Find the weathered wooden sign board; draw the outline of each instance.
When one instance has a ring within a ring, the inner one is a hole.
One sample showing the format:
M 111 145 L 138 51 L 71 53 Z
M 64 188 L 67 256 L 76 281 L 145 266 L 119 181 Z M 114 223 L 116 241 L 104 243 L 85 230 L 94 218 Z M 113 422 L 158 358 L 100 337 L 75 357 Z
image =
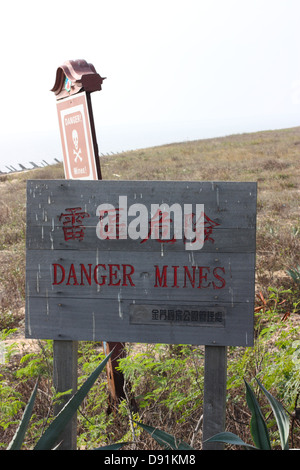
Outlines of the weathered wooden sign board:
M 149 342 L 198 344 L 220 346 L 253 346 L 253 330 L 256 212 L 256 183 L 214 182 L 125 181 L 96 181 L 34 180 L 27 183 L 26 333 L 26 337 L 59 340 L 97 340 L 124 342 Z

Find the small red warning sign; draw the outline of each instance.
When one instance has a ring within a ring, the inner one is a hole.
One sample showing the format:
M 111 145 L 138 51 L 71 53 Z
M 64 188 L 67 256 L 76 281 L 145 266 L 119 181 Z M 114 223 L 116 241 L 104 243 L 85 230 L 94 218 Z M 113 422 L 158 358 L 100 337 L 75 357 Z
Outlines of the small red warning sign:
M 62 146 L 63 148 L 65 177 L 68 179 L 75 179 L 98 180 L 96 160 L 95 162 L 95 152 L 90 123 L 87 100 L 85 92 L 57 101 L 57 107 Z

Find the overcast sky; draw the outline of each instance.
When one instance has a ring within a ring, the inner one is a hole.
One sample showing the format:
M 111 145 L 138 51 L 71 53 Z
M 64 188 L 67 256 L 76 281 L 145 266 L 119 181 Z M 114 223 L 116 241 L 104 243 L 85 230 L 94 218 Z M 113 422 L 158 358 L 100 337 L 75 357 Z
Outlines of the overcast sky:
M 257 130 L 300 126 L 300 0 L 139 0 L 55 1 L 15 0 L 2 6 L 0 35 L 1 47 L 1 98 L 0 163 L 23 158 L 28 161 L 51 156 L 61 157 L 55 95 L 49 91 L 54 84 L 57 67 L 67 60 L 84 59 L 93 64 L 100 75 L 106 77 L 102 91 L 93 93 L 92 99 L 99 149 L 116 150 L 118 141 L 129 148 L 166 143 L 170 141 L 199 138 Z M 147 140 L 152 129 L 152 140 Z

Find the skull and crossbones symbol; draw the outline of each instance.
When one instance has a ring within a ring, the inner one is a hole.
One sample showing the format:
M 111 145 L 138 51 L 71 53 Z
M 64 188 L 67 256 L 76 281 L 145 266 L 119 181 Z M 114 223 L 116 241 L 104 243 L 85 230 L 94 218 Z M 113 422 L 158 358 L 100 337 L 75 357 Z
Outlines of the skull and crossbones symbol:
M 81 150 L 79 147 L 79 142 L 78 133 L 76 129 L 75 128 L 72 132 L 72 137 L 75 149 L 73 149 L 73 153 L 75 156 L 75 163 L 77 163 L 78 158 L 81 162 L 82 161 L 82 157 L 80 156 L 81 152 Z

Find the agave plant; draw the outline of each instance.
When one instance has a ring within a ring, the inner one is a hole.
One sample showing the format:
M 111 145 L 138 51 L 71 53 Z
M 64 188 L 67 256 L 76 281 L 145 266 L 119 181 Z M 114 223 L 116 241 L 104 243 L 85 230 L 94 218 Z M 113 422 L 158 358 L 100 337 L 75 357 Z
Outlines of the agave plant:
M 77 392 L 66 404 L 47 429 L 35 445 L 34 450 L 49 450 L 55 448 L 58 437 L 72 417 L 104 368 L 112 352 L 101 362 L 101 363 L 89 377 Z M 247 403 L 252 414 L 250 426 L 251 433 L 255 446 L 246 443 L 236 435 L 230 432 L 225 432 L 219 433 L 204 442 L 220 442 L 235 445 L 242 446 L 248 449 L 252 449 L 271 450 L 271 444 L 267 426 L 264 420 L 263 415 L 258 402 L 252 389 L 248 383 L 244 380 L 246 388 L 246 397 Z M 267 398 L 271 406 L 278 426 L 282 450 L 288 450 L 289 420 L 280 402 L 273 397 L 263 386 L 258 379 L 256 379 L 259 386 Z M 140 426 L 160 445 L 165 449 L 184 450 L 193 450 L 193 448 L 183 441 L 179 441 L 173 436 L 163 431 L 148 425 L 139 422 L 135 422 Z M 25 410 L 19 426 L 7 450 L 19 450 L 22 446 L 27 428 L 31 417 L 38 386 L 37 382 Z M 94 450 L 117 450 L 129 443 L 123 442 L 101 447 Z
M 104 368 L 113 351 L 112 350 L 88 378 L 77 392 L 70 399 L 55 418 L 35 445 L 34 450 L 50 450 L 54 448 L 57 442 L 58 437 L 76 412 L 81 403 L 89 391 Z M 32 393 L 24 412 L 18 428 L 7 449 L 8 450 L 19 450 L 22 446 L 28 425 L 31 417 L 37 391 L 38 387 L 38 382 L 37 382 Z M 107 450 L 105 449 L 118 450 L 127 443 L 117 443 L 110 446 L 104 446 L 94 450 Z
M 244 380 L 246 388 L 246 397 L 247 403 L 252 415 L 250 426 L 251 434 L 255 445 L 247 444 L 243 440 L 233 433 L 229 432 L 221 432 L 206 440 L 205 442 L 216 442 L 225 443 L 233 445 L 242 446 L 248 449 L 263 450 L 271 450 L 271 443 L 266 423 L 265 423 L 261 409 L 253 391 L 249 384 Z M 289 423 L 289 419 L 280 402 L 273 397 L 264 387 L 257 378 L 256 380 L 259 386 L 269 401 L 275 417 L 279 431 L 282 450 L 288 450 Z M 160 445 L 166 449 L 185 450 L 193 449 L 185 442 L 176 440 L 175 437 L 153 427 L 145 425 L 141 423 L 137 423 L 155 439 Z
M 265 450 L 271 450 L 271 443 L 266 423 L 265 423 L 261 409 L 253 391 L 249 384 L 244 380 L 246 388 L 246 398 L 248 406 L 252 414 L 250 425 L 250 429 L 254 445 L 248 444 L 246 443 L 236 435 L 230 432 L 225 432 L 219 433 L 206 440 L 206 442 L 220 442 L 235 445 L 242 446 L 248 449 Z M 257 378 L 256 380 L 259 386 L 267 398 L 271 406 L 274 416 L 276 420 L 279 432 L 281 445 L 282 450 L 288 450 L 289 423 L 289 419 L 280 402 L 273 397 L 263 386 Z

